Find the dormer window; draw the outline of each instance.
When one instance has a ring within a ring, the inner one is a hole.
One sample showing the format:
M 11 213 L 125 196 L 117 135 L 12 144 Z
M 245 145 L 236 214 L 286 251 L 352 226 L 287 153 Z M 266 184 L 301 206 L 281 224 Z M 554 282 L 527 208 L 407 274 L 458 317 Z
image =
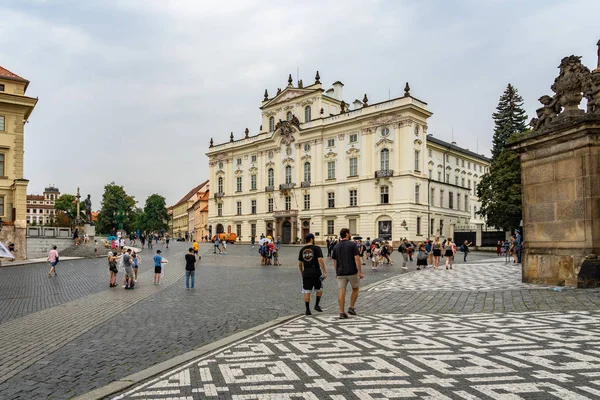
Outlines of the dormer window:
M 0 91 L 3 92 L 5 91 L 5 86 L 4 84 L 0 84 Z
M 291 121 L 292 119 L 292 113 L 293 112 L 289 111 L 288 110 L 287 115 L 286 117 L 287 121 Z
M 269 120 L 269 132 L 273 132 L 274 130 L 275 123 L 274 121 L 274 117 L 270 117 Z
M 311 120 L 311 108 L 310 106 L 306 106 L 305 109 L 305 122 L 310 122 Z
M 390 132 L 389 128 L 385 127 L 381 129 L 381 134 L 383 137 L 387 137 L 388 136 Z

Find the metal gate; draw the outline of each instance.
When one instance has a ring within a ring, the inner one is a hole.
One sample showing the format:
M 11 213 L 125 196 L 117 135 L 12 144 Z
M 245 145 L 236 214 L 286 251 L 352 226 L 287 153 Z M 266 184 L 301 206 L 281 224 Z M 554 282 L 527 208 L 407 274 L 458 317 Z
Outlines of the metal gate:
M 482 235 L 482 247 L 496 247 L 499 240 L 503 243 L 506 238 L 506 232 L 492 228 L 484 228 Z
M 286 244 L 290 244 L 291 242 L 291 223 L 288 221 L 284 221 L 282 225 L 282 243 Z
M 454 230 L 454 236 L 453 240 L 456 245 L 459 246 L 463 244 L 465 240 L 475 246 L 477 238 L 477 234 L 475 226 L 467 225 L 469 226 L 456 226 Z

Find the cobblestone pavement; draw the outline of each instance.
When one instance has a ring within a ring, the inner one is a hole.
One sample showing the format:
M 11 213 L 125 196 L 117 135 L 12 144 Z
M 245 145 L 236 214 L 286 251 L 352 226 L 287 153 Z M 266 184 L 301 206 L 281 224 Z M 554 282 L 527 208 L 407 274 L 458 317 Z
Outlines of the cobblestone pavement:
M 301 317 L 238 342 L 162 374 L 119 395 L 114 399 L 200 399 L 209 398 L 254 399 L 371 399 L 394 398 L 469 399 L 545 399 L 552 398 L 591 399 L 600 397 L 600 353 L 596 340 L 600 332 L 600 290 L 568 290 L 556 293 L 549 288 L 519 284 L 519 269 L 496 258 L 456 266 L 453 270 L 417 271 L 395 277 L 360 295 L 357 305 L 359 316 L 344 320 L 338 320 L 335 305 L 322 315 Z M 485 280 L 481 285 L 468 278 L 475 273 Z
M 84 393 L 160 362 L 240 331 L 282 316 L 303 312 L 296 258 L 299 248 L 287 247 L 282 250 L 282 267 L 260 267 L 257 250 L 247 245 L 228 246 L 229 255 L 213 255 L 211 246 L 203 244 L 201 250 L 203 258 L 196 275 L 196 289 L 185 291 L 183 257 L 190 243 L 172 243 L 169 249 L 159 246 L 169 261 L 162 286 L 151 285 L 153 265 L 147 250 L 143 251 L 138 284 L 133 292 L 108 287 L 108 268 L 104 259 L 80 260 L 59 263 L 59 278 L 48 278 L 46 264 L 0 269 L 0 314 L 2 318 L 0 330 L 3 340 L 0 344 L 0 399 L 68 398 Z M 368 284 L 403 273 L 397 265 L 383 267 L 376 273 L 367 272 L 364 283 Z M 332 265 L 327 261 L 331 278 L 325 281 L 326 290 L 323 302 L 325 306 L 336 302 Z

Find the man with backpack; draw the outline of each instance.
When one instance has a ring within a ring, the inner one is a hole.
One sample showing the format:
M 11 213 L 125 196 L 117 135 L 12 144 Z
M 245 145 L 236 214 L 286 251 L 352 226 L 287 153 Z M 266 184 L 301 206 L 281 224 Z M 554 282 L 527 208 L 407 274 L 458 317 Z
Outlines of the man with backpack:
M 401 255 L 403 259 L 402 266 L 403 271 L 408 269 L 406 265 L 408 261 L 408 249 L 409 245 L 407 240 L 408 239 L 404 238 L 398 249 L 398 251 Z

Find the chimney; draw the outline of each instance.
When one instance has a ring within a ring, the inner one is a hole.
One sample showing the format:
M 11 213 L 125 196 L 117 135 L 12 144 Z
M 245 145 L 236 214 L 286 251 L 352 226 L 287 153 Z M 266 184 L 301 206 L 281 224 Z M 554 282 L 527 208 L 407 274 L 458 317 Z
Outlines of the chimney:
M 359 100 L 357 99 L 353 101 L 353 109 L 356 110 L 362 108 L 362 102 Z
M 335 89 L 331 88 L 329 89 L 325 92 L 326 97 L 327 96 L 330 97 L 335 98 L 334 95 L 334 90 Z
M 337 82 L 334 82 L 332 86 L 333 86 L 334 94 L 334 98 L 341 101 L 342 99 L 343 101 L 343 88 L 344 84 L 339 81 L 335 81 Z

